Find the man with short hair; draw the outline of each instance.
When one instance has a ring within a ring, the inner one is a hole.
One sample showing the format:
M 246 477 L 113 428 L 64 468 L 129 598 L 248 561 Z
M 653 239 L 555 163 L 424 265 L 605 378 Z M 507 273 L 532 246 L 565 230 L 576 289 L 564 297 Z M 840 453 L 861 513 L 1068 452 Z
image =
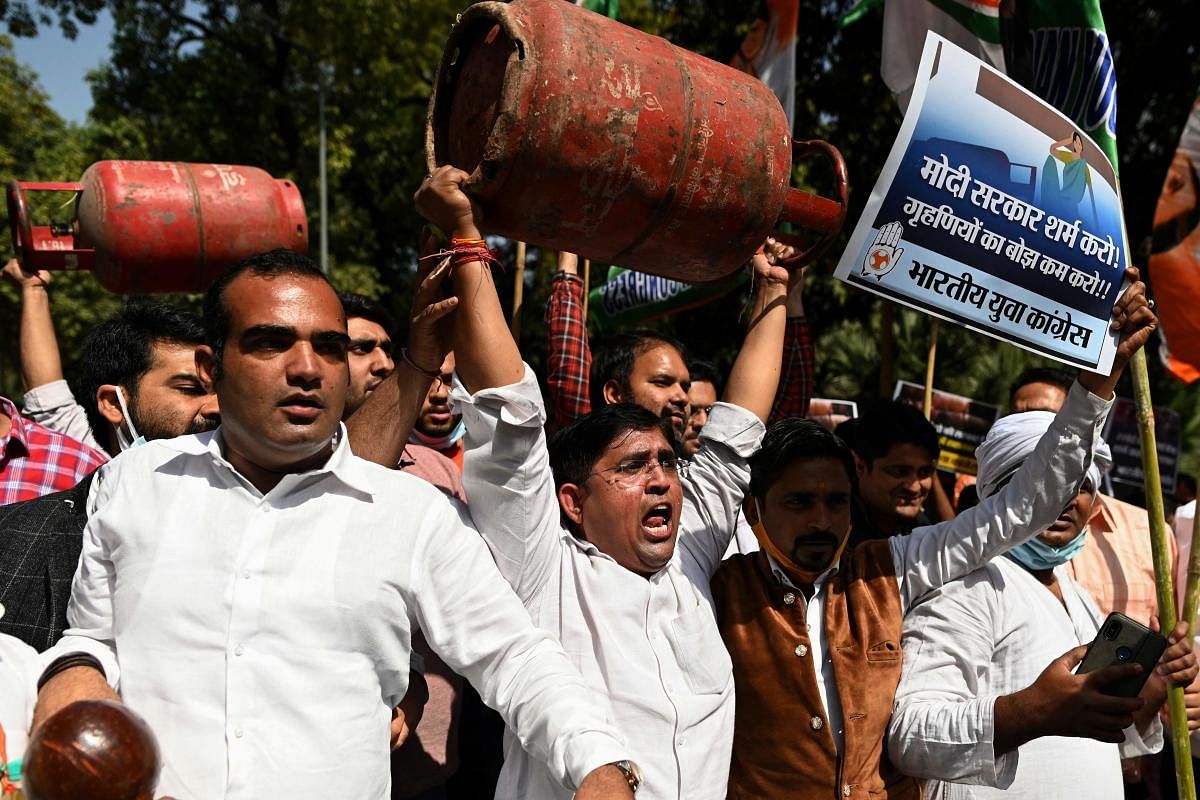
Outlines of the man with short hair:
M 685 347 L 681 343 L 668 336 L 649 331 L 631 331 L 616 334 L 608 338 L 593 356 L 590 378 L 590 398 L 593 411 L 606 404 L 628 402 L 642 406 L 668 421 L 674 430 L 677 441 L 682 441 L 688 424 L 690 378 Z
M 627 753 L 556 643 L 537 629 L 501 577 L 477 533 L 440 492 L 419 479 L 365 462 L 351 454 L 341 421 L 349 379 L 345 317 L 331 285 L 313 262 L 289 251 L 278 250 L 238 263 L 213 284 L 204 298 L 208 344 L 199 350 L 199 368 L 222 396 L 222 425 L 214 432 L 147 443 L 111 463 L 88 527 L 69 611 L 72 627 L 48 657 L 33 728 L 73 700 L 114 696 L 113 687 L 154 729 L 165 758 L 159 791 L 183 799 L 216 797 L 320 797 L 334 784 L 339 796 L 377 800 L 389 796 L 388 721 L 408 687 L 411 630 L 419 626 L 436 652 L 475 683 L 556 779 L 578 789 L 579 798 L 630 798 L 628 783 L 613 764 Z
M 763 550 L 729 557 L 711 582 L 718 623 L 732 661 L 738 699 L 728 800 L 847 798 L 920 798 L 920 787 L 889 762 L 882 748 L 901 667 L 900 633 L 904 613 L 931 590 L 966 573 L 1050 524 L 1076 490 L 1099 434 L 1118 378 L 1132 352 L 1143 345 L 1155 326 L 1135 270 L 1131 285 L 1114 307 L 1112 328 L 1122 330 L 1113 372 L 1105 377 L 1082 372 L 1063 411 L 1025 464 L 997 496 L 953 520 L 856 545 L 850 543 L 851 511 L 856 465 L 845 443 L 809 419 L 786 419 L 772 426 L 751 463 L 751 492 L 760 518 L 754 529 Z
M 930 523 L 924 514 L 925 502 L 933 488 L 940 449 L 936 430 L 920 411 L 907 403 L 893 400 L 882 402 L 871 408 L 856 423 L 853 444 L 857 467 L 858 495 L 853 511 L 853 543 L 905 533 L 920 525 Z
M 392 373 L 394 366 L 392 355 L 392 334 L 396 323 L 379 303 L 363 295 L 339 290 L 338 297 L 345 313 L 350 341 L 348 352 L 350 375 L 350 387 L 346 400 L 346 417 L 357 410 L 371 393 Z
M 691 383 L 688 390 L 689 406 L 689 417 L 688 424 L 682 444 L 685 454 L 692 457 L 700 447 L 700 432 L 707 421 L 709 414 L 720 396 L 720 387 L 723 379 L 715 366 L 705 361 L 693 361 L 690 366 Z
M 686 408 L 686 368 L 675 346 L 655 338 L 638 358 L 636 340 L 628 344 L 634 380 L 622 380 L 623 368 L 600 372 L 592 384 L 607 393 L 596 409 L 566 425 L 547 444 L 540 388 L 512 340 L 488 267 L 478 260 L 455 264 L 451 275 L 458 304 L 451 328 L 458 362 L 452 399 L 468 428 L 464 479 L 475 518 L 501 569 L 540 627 L 555 635 L 627 738 L 644 779 L 638 797 L 699 799 L 724 797 L 733 707 L 731 672 L 713 620 L 709 581 L 730 541 L 745 488 L 747 456 L 755 449 L 775 393 L 782 348 L 787 273 L 759 255 L 754 264 L 759 283 L 749 329 L 731 373 L 724 402 L 717 403 L 684 479 L 673 446 L 677 430 L 663 406 Z M 451 166 L 437 169 L 416 194 L 417 210 L 456 239 L 479 239 L 470 202 L 461 188 L 468 174 Z M 569 798 L 509 735 L 497 799 L 553 800 Z M 631 404 L 643 390 L 660 395 Z

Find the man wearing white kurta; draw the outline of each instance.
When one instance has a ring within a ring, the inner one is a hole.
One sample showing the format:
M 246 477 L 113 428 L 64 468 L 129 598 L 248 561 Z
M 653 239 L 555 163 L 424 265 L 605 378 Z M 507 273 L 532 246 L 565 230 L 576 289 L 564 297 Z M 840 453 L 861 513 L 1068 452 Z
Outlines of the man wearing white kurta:
M 1112 698 L 1099 694 L 1108 679 L 1100 671 L 1085 677 L 1067 673 L 1097 634 L 1104 617 L 1086 591 L 1071 579 L 1064 565 L 1086 543 L 1086 523 L 1102 471 L 1094 462 L 1076 496 L 1051 528 L 973 573 L 945 586 L 907 613 L 904 629 L 904 667 L 889 735 L 889 752 L 896 766 L 911 775 L 927 778 L 927 796 L 935 798 L 1122 798 L 1124 794 L 1120 758 L 1156 753 L 1162 746 L 1162 727 L 1155 713 L 1165 698 L 1165 682 L 1151 679 L 1139 699 Z M 1037 410 L 1001 419 L 979 450 L 980 498 L 992 497 L 1027 457 L 1054 416 Z M 1107 446 L 1096 447 L 1096 462 L 1109 462 Z M 1172 649 L 1164 660 L 1169 670 L 1180 655 Z M 1188 645 L 1177 635 L 1184 658 L 1191 658 Z M 1112 676 L 1129 667 L 1115 667 L 1107 673 Z
M 613 764 L 628 753 L 557 643 L 537 628 L 499 573 L 477 534 L 437 489 L 417 478 L 369 463 L 352 455 L 340 420 L 348 381 L 346 320 L 332 287 L 312 262 L 283 250 L 247 261 L 209 288 L 205 315 L 211 346 L 202 348 L 202 368 L 227 406 L 218 431 L 147 443 L 112 461 L 87 527 L 68 614 L 72 627 L 51 651 L 34 725 L 71 701 L 112 695 L 104 679 L 152 726 L 162 747 L 165 765 L 158 792 L 186 800 L 338 797 L 383 800 L 389 796 L 389 718 L 408 688 L 412 630 L 418 626 L 436 653 L 477 687 L 557 779 L 591 797 L 629 798 L 629 788 Z
M 511 339 L 487 266 L 477 260 L 455 264 L 452 281 L 459 305 L 453 317 L 458 380 L 451 399 L 467 428 L 464 481 L 474 517 L 499 566 L 540 626 L 559 639 L 593 691 L 606 702 L 643 775 L 638 798 L 720 800 L 726 795 L 734 707 L 731 663 L 717 631 L 709 582 L 729 544 L 749 481 L 748 457 L 758 446 L 776 389 L 784 334 L 787 273 L 755 256 L 756 292 L 750 328 L 730 375 L 725 402 L 716 404 L 701 436 L 703 444 L 681 482 L 668 426 L 650 410 L 628 404 L 605 405 L 555 434 L 553 471 L 544 431 L 545 412 L 537 383 Z M 458 189 L 467 174 L 446 166 L 436 171 L 417 195 L 417 208 L 456 241 L 478 239 L 467 197 Z M 522 752 L 510 732 L 497 800 L 551 800 L 570 797 L 539 764 Z

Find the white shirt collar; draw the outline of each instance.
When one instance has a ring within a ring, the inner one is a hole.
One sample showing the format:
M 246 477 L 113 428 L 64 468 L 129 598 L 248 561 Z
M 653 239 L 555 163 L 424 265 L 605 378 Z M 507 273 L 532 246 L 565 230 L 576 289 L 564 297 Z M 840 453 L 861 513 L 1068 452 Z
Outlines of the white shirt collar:
M 773 574 L 780 582 L 789 587 L 795 589 L 800 589 L 773 557 L 768 552 L 764 551 L 766 557 Z M 832 566 L 827 570 L 819 575 L 814 582 L 814 593 L 818 592 L 825 581 L 839 571 L 840 563 L 839 559 L 839 563 Z

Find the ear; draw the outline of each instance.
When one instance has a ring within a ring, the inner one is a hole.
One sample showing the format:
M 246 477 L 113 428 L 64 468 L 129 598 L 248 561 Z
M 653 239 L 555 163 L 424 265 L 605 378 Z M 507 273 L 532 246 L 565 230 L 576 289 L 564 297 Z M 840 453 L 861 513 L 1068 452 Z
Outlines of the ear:
M 853 453 L 854 460 L 855 462 L 857 475 L 859 480 L 863 480 L 868 470 L 867 464 L 857 453 Z
M 566 483 L 559 488 L 557 493 L 560 506 L 565 516 L 577 526 L 582 526 L 582 507 L 586 492 L 580 485 Z
M 602 394 L 607 404 L 614 404 L 622 402 L 625 399 L 619 382 L 615 379 L 611 379 L 604 384 Z
M 215 379 L 216 365 L 214 352 L 210 346 L 206 345 L 197 345 L 194 356 L 197 372 L 201 380 L 210 390 L 214 390 L 215 386 Z
M 110 384 L 105 384 L 98 387 L 96 394 L 96 404 L 101 415 L 109 422 L 114 425 L 124 424 L 124 416 L 121 410 L 117 396 L 118 386 Z

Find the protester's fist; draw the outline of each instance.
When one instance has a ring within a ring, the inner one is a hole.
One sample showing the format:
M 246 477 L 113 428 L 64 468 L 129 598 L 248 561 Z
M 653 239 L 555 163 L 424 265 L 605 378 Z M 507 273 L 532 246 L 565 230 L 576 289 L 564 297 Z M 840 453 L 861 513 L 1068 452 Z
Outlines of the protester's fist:
M 755 280 L 762 285 L 775 285 L 787 287 L 789 275 L 787 268 L 779 265 L 781 261 L 793 252 L 792 248 L 777 242 L 769 238 L 764 244 L 761 252 L 751 257 L 751 267 Z
M 23 288 L 30 286 L 47 287 L 51 281 L 51 273 L 45 270 L 41 270 L 34 272 L 26 272 L 18 260 L 14 258 L 8 260 L 3 269 L 3 275 L 17 285 Z
M 419 213 L 435 225 L 448 236 L 464 238 L 480 238 L 478 224 L 482 217 L 477 205 L 467 196 L 462 187 L 469 175 L 465 172 L 449 165 L 436 168 L 424 181 L 413 197 Z
M 1104 688 L 1139 673 L 1143 668 L 1138 664 L 1124 664 L 1111 666 L 1083 675 L 1076 675 L 1072 671 L 1088 651 L 1086 645 L 1073 649 L 1051 663 L 1028 689 L 1022 691 L 1024 705 L 1031 717 L 1031 723 L 1040 736 L 1052 735 L 1094 739 L 1111 743 L 1124 742 L 1123 730 L 1133 724 L 1135 715 L 1145 703 L 1141 698 L 1123 698 L 1103 694 Z
M 1140 271 L 1135 267 L 1127 267 L 1125 276 L 1131 283 L 1114 305 L 1111 316 L 1110 329 L 1120 335 L 1114 362 L 1114 368 L 1122 368 L 1137 350 L 1144 346 L 1158 325 L 1158 321 L 1149 304 L 1146 294 L 1146 286 L 1140 279 Z

